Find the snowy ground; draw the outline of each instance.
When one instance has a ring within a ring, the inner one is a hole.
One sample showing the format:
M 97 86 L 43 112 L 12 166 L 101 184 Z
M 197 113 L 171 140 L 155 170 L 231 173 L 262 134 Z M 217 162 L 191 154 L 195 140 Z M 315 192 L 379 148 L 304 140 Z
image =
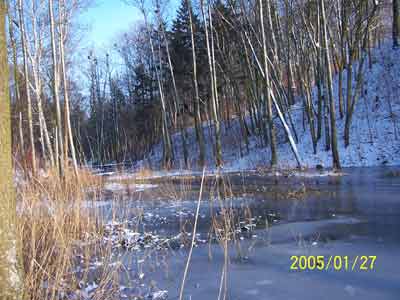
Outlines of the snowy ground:
M 389 44 L 384 44 L 381 49 L 375 49 L 372 54 L 372 69 L 369 69 L 367 60 L 364 67 L 364 82 L 361 95 L 356 106 L 352 124 L 350 137 L 351 141 L 349 147 L 345 148 L 343 139 L 345 119 L 340 119 L 338 106 L 336 107 L 337 125 L 340 159 L 343 167 L 394 165 L 400 165 L 400 127 L 399 123 L 400 107 L 400 74 L 399 51 L 392 50 Z M 229 129 L 227 123 L 222 124 L 222 136 L 224 169 L 228 171 L 249 170 L 268 166 L 270 159 L 269 149 L 260 147 L 259 137 L 250 136 L 250 150 L 247 154 L 244 142 L 240 138 L 240 129 L 237 119 L 232 119 Z M 305 167 L 314 168 L 319 164 L 329 168 L 332 164 L 331 152 L 324 149 L 324 139 L 319 140 L 318 153 L 314 156 L 309 130 L 305 131 L 303 127 L 303 119 L 302 100 L 298 99 L 299 103 L 291 107 L 293 120 L 299 139 L 298 147 Z M 289 145 L 285 140 L 281 124 L 277 122 L 279 143 L 278 150 L 279 167 L 284 169 L 295 167 L 296 163 Z M 162 153 L 162 145 L 158 144 L 153 149 L 151 154 L 145 159 L 137 164 L 136 168 L 143 168 L 159 170 Z M 205 124 L 203 128 L 206 138 L 206 158 L 208 170 L 214 170 L 213 137 L 212 130 Z M 189 148 L 191 169 L 197 169 L 198 149 L 194 129 L 189 127 L 188 132 L 189 137 L 188 144 Z M 174 170 L 183 170 L 183 159 L 180 132 L 172 136 L 174 147 L 175 159 Z M 337 101 L 338 87 L 338 75 L 334 79 L 334 92 Z M 346 71 L 344 71 L 343 82 L 346 87 Z M 314 90 L 314 102 L 316 99 L 316 90 Z M 345 87 L 342 95 L 346 95 Z M 354 70 L 358 69 L 356 64 Z M 307 129 L 308 124 L 304 124 Z

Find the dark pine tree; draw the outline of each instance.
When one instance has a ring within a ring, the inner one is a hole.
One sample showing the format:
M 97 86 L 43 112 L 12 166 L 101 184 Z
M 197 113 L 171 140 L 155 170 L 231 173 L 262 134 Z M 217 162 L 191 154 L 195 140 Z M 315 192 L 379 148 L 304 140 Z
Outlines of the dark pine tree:
M 172 30 L 168 33 L 170 41 L 171 58 L 174 68 L 178 89 L 185 93 L 193 87 L 192 77 L 193 67 L 192 51 L 190 25 L 189 10 L 186 0 L 182 0 L 175 19 L 172 25 Z M 198 73 L 199 81 L 201 81 L 207 66 L 204 32 L 198 14 L 192 11 L 192 15 L 195 35 L 195 44 L 197 56 Z

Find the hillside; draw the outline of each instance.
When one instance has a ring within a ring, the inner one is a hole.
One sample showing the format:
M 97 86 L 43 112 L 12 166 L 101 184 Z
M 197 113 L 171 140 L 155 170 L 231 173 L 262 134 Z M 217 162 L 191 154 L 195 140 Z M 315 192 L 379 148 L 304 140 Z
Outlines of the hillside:
M 372 66 L 371 70 L 366 62 L 364 66 L 364 82 L 361 94 L 355 110 L 350 135 L 350 146 L 345 148 L 343 137 L 345 120 L 339 118 L 337 90 L 338 76 L 334 77 L 333 89 L 335 96 L 336 103 L 338 139 L 341 164 L 345 167 L 394 165 L 400 165 L 400 134 L 399 130 L 400 98 L 400 51 L 391 49 L 391 45 L 388 43 L 372 51 Z M 253 169 L 259 167 L 268 167 L 270 159 L 269 148 L 260 148 L 259 143 L 259 138 L 251 135 L 249 153 L 246 152 L 244 142 L 240 140 L 238 120 L 234 118 L 229 129 L 227 124 L 222 123 L 222 137 L 224 168 L 229 171 Z M 314 168 L 317 164 L 330 168 L 332 164 L 331 151 L 325 151 L 323 137 L 318 143 L 318 152 L 314 156 L 309 131 L 303 129 L 303 119 L 302 100 L 298 99 L 297 103 L 291 107 L 292 116 L 298 135 L 298 148 L 305 167 Z M 281 123 L 277 122 L 278 134 L 278 168 L 291 168 L 297 166 L 289 145 L 283 136 Z M 160 169 L 160 162 L 162 155 L 162 144 L 154 145 L 150 154 L 142 161 L 138 162 L 137 167 Z M 207 125 L 203 126 L 206 142 L 207 153 L 206 157 L 208 169 L 214 169 L 214 163 L 212 129 Z M 183 161 L 180 133 L 173 134 L 173 141 L 175 157 L 173 169 L 182 169 Z M 194 128 L 188 128 L 189 148 L 191 166 L 195 169 L 198 152 Z M 344 70 L 342 82 L 346 83 L 346 70 Z M 316 102 L 316 89 L 314 89 L 313 101 Z M 344 86 L 343 95 L 346 91 Z M 355 88 L 355 81 L 352 86 Z

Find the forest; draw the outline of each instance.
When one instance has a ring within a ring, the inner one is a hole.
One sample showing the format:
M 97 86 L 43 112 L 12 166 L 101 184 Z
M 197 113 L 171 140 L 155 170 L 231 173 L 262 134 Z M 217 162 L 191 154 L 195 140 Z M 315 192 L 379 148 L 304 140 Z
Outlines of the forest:
M 324 144 L 325 151 L 332 151 L 332 167 L 341 168 L 338 140 L 343 140 L 345 147 L 351 144 L 353 115 L 366 84 L 364 70 L 372 67 L 371 51 L 392 34 L 396 45 L 398 25 L 393 24 L 388 16 L 397 11 L 388 1 L 265 1 L 221 1 L 192 3 L 186 0 L 181 2 L 174 18 L 168 23 L 163 14 L 166 3 L 135 1 L 128 3 L 142 13 L 144 20 L 134 25 L 130 31 L 120 35 L 109 52 L 100 54 L 93 50 L 88 51 L 87 56 L 77 57 L 72 50 L 80 44 L 79 27 L 75 17 L 90 4 L 86 1 L 61 2 L 54 5 L 32 0 L 31 3 L 11 2 L 8 12 L 8 31 L 11 81 L 13 149 L 19 163 L 36 172 L 40 165 L 61 166 L 71 163 L 76 169 L 79 164 L 97 164 L 131 162 L 142 160 L 156 143 L 162 143 L 162 167 L 170 168 L 177 165 L 202 167 L 207 163 L 206 148 L 212 146 L 213 158 L 208 165 L 223 166 L 223 151 L 227 146 L 221 140 L 221 129 L 230 130 L 232 121 L 238 123 L 240 128 L 235 134 L 241 141 L 239 146 L 241 154 L 249 152 L 250 139 L 256 139 L 259 146 L 269 150 L 270 158 L 264 165 L 279 165 L 279 143 L 289 143 L 300 168 L 302 149 L 298 149 L 298 130 L 308 131 L 310 146 L 316 154 L 319 144 Z M 188 129 L 195 127 L 197 157 L 189 156 Z M 302 129 L 293 121 L 294 107 L 302 110 Z M 208 124 L 212 130 L 207 147 L 203 127 Z M 82 61 L 83 75 L 75 79 L 77 61 Z M 337 119 L 344 122 L 343 130 L 337 130 Z M 393 113 L 392 117 L 396 127 L 398 117 Z M 282 130 L 285 138 L 278 138 Z M 178 133 L 180 140 L 172 138 Z
M 301 222 L 308 220 L 299 212 L 294 215 L 299 229 L 320 236 L 323 221 L 342 214 L 347 227 L 358 218 L 369 226 L 377 220 L 365 221 L 357 206 L 370 212 L 371 203 L 360 200 L 357 195 L 380 197 L 376 190 L 369 191 L 362 181 L 384 184 L 385 203 L 379 204 L 400 214 L 395 198 L 400 162 L 400 0 L 181 0 L 176 3 L 165 0 L 114 0 L 140 16 L 128 29 L 115 35 L 107 49 L 86 45 L 88 30 L 80 16 L 102 3 L 91 0 L 0 0 L 0 167 L 4 176 L 0 180 L 0 299 L 11 299 L 63 299 L 124 299 L 121 286 L 130 281 L 119 268 L 126 265 L 114 261 L 122 249 L 154 249 L 158 253 L 173 241 L 188 251 L 188 258 L 168 263 L 184 278 L 168 291 L 172 298 L 184 299 L 185 282 L 190 280 L 189 265 L 201 272 L 206 254 L 192 254 L 202 242 L 220 245 L 222 272 L 216 286 L 218 299 L 243 299 L 247 297 L 229 283 L 230 255 L 236 248 L 242 258 L 242 248 L 252 249 L 251 240 L 268 233 L 270 223 L 280 229 L 292 221 L 288 211 L 294 202 L 278 205 L 277 199 L 302 199 L 318 210 L 309 210 L 315 228 L 310 229 Z M 141 263 L 137 263 L 135 287 L 127 293 L 131 299 L 167 299 L 168 292 L 146 281 Z M 161 238 L 159 225 L 168 219 L 156 204 L 142 203 L 143 198 L 182 201 L 171 222 L 180 226 L 177 235 Z M 355 243 L 360 251 L 372 250 L 383 231 L 365 227 L 372 244 Z M 348 211 L 336 202 L 323 208 L 312 201 L 321 198 L 336 201 L 351 198 L 356 204 Z M 250 199 L 258 204 L 221 204 L 214 213 L 214 197 L 218 199 Z M 391 299 L 399 290 L 378 290 L 377 294 L 366 294 L 367 298 Z M 185 288 L 199 299 L 212 297 L 187 283 Z M 389 222 L 390 241 L 400 241 L 393 228 L 399 224 L 397 218 Z M 204 213 L 203 225 L 200 201 L 203 196 L 210 200 L 210 212 Z M 273 203 L 260 212 L 259 196 Z M 346 296 L 353 296 L 357 288 L 345 286 Z M 268 253 L 280 262 L 283 258 L 274 252 Z M 267 266 L 253 270 L 258 277 Z M 386 270 L 383 276 L 390 281 L 393 274 Z M 393 253 L 384 252 L 386 264 Z M 231 275 L 233 283 L 244 274 Z M 194 207 L 186 207 L 183 200 L 193 202 Z M 95 267 L 103 258 L 101 272 Z M 311 238 L 304 243 L 321 243 Z M 264 299 L 265 295 L 254 295 L 254 299 Z M 336 252 L 345 249 L 335 244 Z M 142 262 L 137 253 L 130 255 Z M 211 282 L 198 278 L 206 286 Z

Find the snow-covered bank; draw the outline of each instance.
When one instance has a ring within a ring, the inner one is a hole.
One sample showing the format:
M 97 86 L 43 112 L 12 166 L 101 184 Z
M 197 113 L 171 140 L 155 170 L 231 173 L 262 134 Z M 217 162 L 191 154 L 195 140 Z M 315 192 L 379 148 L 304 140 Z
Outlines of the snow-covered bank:
M 392 49 L 389 43 L 383 45 L 381 49 L 373 49 L 372 54 L 372 69 L 368 68 L 368 62 L 364 67 L 364 82 L 358 102 L 355 109 L 350 134 L 350 144 L 346 149 L 343 138 L 345 123 L 345 119 L 340 119 L 338 105 L 338 76 L 334 77 L 333 88 L 336 101 L 338 143 L 341 163 L 343 167 L 354 167 L 392 165 L 400 165 L 400 146 L 398 121 L 400 112 L 400 66 L 399 62 L 400 52 Z M 230 123 L 224 122 L 222 126 L 222 138 L 224 169 L 228 171 L 249 170 L 268 166 L 270 159 L 269 149 L 260 147 L 259 137 L 250 136 L 248 153 L 244 142 L 241 138 L 239 122 L 234 118 Z M 311 136 L 308 129 L 303 128 L 303 117 L 302 100 L 298 98 L 298 103 L 291 108 L 293 122 L 296 129 L 299 141 L 297 145 L 304 165 L 310 168 L 314 168 L 318 165 L 329 167 L 333 164 L 331 151 L 326 151 L 323 138 L 319 141 L 317 154 L 313 153 Z M 278 136 L 278 166 L 283 169 L 295 167 L 296 163 L 289 144 L 285 140 L 281 124 L 277 120 Z M 150 154 L 144 160 L 137 163 L 137 168 L 143 168 L 157 170 L 161 169 L 162 143 L 154 146 Z M 206 123 L 203 127 L 206 139 L 206 158 L 208 170 L 214 170 L 213 136 L 212 129 Z M 190 164 L 192 169 L 197 169 L 198 149 L 194 128 L 188 128 L 188 151 L 190 155 Z M 174 170 L 183 169 L 183 158 L 180 133 L 176 133 L 172 137 L 175 157 Z M 343 73 L 343 95 L 346 95 L 346 69 Z M 316 102 L 317 92 L 315 88 L 312 94 Z M 355 81 L 352 88 L 355 89 Z M 355 65 L 354 70 L 358 69 Z

